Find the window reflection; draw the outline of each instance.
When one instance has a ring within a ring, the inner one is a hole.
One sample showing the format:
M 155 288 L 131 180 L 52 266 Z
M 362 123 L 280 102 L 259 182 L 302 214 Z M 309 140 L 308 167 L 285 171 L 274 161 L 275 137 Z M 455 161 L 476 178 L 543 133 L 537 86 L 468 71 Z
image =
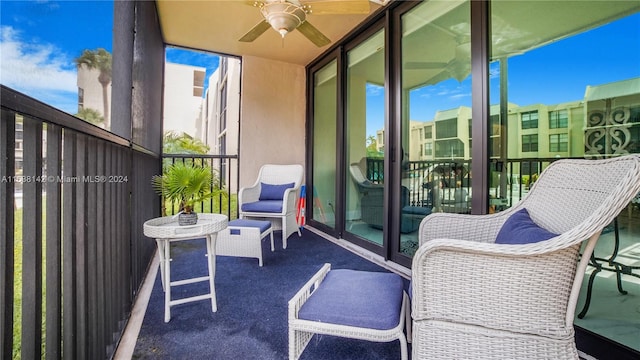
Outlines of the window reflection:
M 314 143 L 313 156 L 313 210 L 312 214 L 313 219 L 332 227 L 335 226 L 336 168 L 336 137 L 337 77 L 337 61 L 333 60 L 315 73 L 313 78 L 314 83 L 313 124 Z
M 384 85 L 384 30 L 380 30 L 356 47 L 347 52 L 347 74 L 346 159 L 346 228 L 350 233 L 355 234 L 377 248 L 383 246 L 384 206 L 384 174 L 383 139 L 385 108 L 384 97 L 385 90 Z
M 493 154 L 492 173 L 490 178 L 492 211 L 502 210 L 525 196 L 541 171 L 557 158 L 603 158 L 638 152 L 640 93 L 640 66 L 637 60 L 637 50 L 640 46 L 640 17 L 638 5 L 626 1 L 516 2 L 494 1 L 492 5 L 491 27 L 491 95 L 492 113 L 499 116 L 502 133 L 499 139 L 504 151 Z M 578 304 L 577 313 L 584 306 L 587 291 L 593 296 L 584 318 L 574 320 L 577 325 L 640 351 L 637 331 L 640 324 L 636 305 L 630 306 L 632 297 L 640 295 L 640 276 L 621 274 L 621 287 L 630 294 L 622 295 L 617 288 L 615 273 L 603 271 L 596 276 L 591 290 L 586 281 L 595 268 L 589 265 Z M 616 260 L 630 266 L 640 265 L 640 259 L 637 255 L 640 248 L 640 211 L 631 205 L 618 218 L 617 225 L 612 224 L 605 229 L 596 247 L 595 257 L 608 258 L 619 248 Z

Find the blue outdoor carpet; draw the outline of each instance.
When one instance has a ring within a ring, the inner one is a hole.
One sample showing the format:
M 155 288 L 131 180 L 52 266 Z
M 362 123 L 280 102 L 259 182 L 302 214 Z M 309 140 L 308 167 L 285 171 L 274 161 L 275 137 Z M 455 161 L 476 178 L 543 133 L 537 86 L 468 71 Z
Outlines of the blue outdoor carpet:
M 262 241 L 264 266 L 259 268 L 257 259 L 217 256 L 215 281 L 218 309 L 216 313 L 211 312 L 211 302 L 207 300 L 173 306 L 171 310 L 171 321 L 164 324 L 164 296 L 158 271 L 149 303 L 133 355 L 133 359 L 231 359 L 235 360 L 264 359 L 288 359 L 287 302 L 325 263 L 331 263 L 333 269 L 342 268 L 371 271 L 388 271 L 307 230 L 303 230 L 301 239 L 294 233 L 288 240 L 288 248 L 283 250 L 279 231 L 274 233 L 276 241 L 276 251 L 271 253 L 267 239 Z M 315 335 L 299 359 L 360 359 L 364 360 L 385 359 L 400 359 L 400 348 L 399 341 L 380 343 L 326 336 Z M 206 260 L 203 240 L 176 242 L 172 246 L 171 279 L 175 280 L 206 275 Z M 208 281 L 171 288 L 174 299 L 208 292 Z

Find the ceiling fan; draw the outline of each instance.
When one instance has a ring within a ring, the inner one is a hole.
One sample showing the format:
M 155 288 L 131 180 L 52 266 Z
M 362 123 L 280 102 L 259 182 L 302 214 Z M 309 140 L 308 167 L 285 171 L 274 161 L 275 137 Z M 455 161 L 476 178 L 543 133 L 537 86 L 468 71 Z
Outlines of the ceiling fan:
M 285 35 L 296 29 L 317 46 L 321 47 L 329 44 L 332 41 L 323 34 L 318 29 L 311 25 L 307 19 L 307 15 L 356 14 L 369 14 L 370 10 L 369 0 L 263 0 L 248 3 L 252 6 L 259 8 L 264 20 L 260 22 L 238 40 L 242 42 L 252 42 L 269 29 L 272 28 L 277 31 L 284 39 Z
M 455 39 L 454 57 L 448 62 L 439 62 L 411 61 L 404 64 L 405 69 L 440 69 L 444 70 L 428 81 L 432 84 L 446 79 L 452 77 L 459 81 L 463 80 L 470 74 L 471 68 L 471 48 L 468 24 L 462 23 L 450 27 L 450 31 L 434 24 L 429 24 L 448 34 Z

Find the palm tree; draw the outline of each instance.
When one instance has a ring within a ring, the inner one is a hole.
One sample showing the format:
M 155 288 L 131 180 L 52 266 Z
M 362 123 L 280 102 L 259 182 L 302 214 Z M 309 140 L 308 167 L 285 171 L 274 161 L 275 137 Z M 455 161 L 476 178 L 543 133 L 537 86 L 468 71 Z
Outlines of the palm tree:
M 88 108 L 82 108 L 75 116 L 95 125 L 99 125 L 104 122 L 104 119 L 98 111 L 94 109 Z
M 206 154 L 209 150 L 209 146 L 208 146 L 198 139 L 194 138 L 187 134 L 173 131 L 168 131 L 164 133 L 163 142 L 163 153 L 168 154 Z
M 112 78 L 112 55 L 106 50 L 102 48 L 98 48 L 97 50 L 91 50 L 85 49 L 80 57 L 76 58 L 75 62 L 78 67 L 85 65 L 87 69 L 92 70 L 94 69 L 99 70 L 99 75 L 98 80 L 102 86 L 103 90 L 103 112 L 105 129 L 110 129 L 109 103 L 108 100 L 108 86 L 111 82 Z

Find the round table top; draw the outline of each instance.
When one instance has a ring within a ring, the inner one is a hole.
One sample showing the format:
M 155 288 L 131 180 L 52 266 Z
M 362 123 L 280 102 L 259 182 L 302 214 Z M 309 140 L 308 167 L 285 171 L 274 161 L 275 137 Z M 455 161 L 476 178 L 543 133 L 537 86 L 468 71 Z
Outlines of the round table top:
M 178 216 L 169 216 L 150 219 L 143 224 L 144 231 L 144 235 L 153 238 L 166 239 L 185 238 L 201 236 L 205 236 L 219 231 L 227 227 L 228 219 L 226 215 L 220 214 L 198 213 L 198 220 L 196 224 L 192 225 L 186 225 L 182 226 L 178 224 Z

